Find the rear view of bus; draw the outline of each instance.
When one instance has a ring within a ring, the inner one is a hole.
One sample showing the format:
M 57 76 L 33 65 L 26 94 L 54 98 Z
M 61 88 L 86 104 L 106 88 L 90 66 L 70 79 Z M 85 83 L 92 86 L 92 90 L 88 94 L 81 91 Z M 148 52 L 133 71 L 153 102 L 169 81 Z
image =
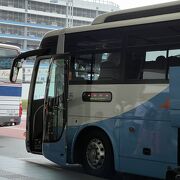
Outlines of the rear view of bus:
M 22 86 L 21 81 L 22 77 L 20 72 L 18 79 L 18 80 L 15 84 L 10 83 L 9 78 L 10 71 L 12 64 L 13 60 L 20 52 L 20 48 L 15 46 L 3 44 L 0 44 L 0 126 L 5 126 L 16 125 L 20 124 L 22 112 L 21 96 Z

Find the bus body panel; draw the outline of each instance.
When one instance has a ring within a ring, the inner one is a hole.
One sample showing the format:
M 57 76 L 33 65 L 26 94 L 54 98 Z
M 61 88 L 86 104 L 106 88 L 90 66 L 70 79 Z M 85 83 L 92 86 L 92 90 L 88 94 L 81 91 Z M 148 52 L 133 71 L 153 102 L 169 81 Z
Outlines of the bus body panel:
M 16 46 L 3 44 L 0 43 L 0 126 L 12 125 L 16 125 L 20 124 L 21 120 L 22 109 L 21 98 L 22 85 L 21 83 L 22 75 L 22 71 L 20 71 L 18 78 L 19 82 L 12 84 L 9 80 L 10 71 L 13 60 L 19 53 L 20 55 L 20 48 Z
M 170 70 L 170 93 L 171 103 L 170 105 L 172 110 L 180 110 L 180 85 L 179 87 L 180 81 L 180 67 L 171 67 Z
M 21 114 L 20 109 L 21 103 L 21 93 L 22 89 L 21 85 L 9 85 L 5 84 L 5 85 L 0 84 L 0 125 L 3 126 L 7 124 L 15 123 L 16 125 L 20 124 L 21 120 Z
M 65 136 L 66 136 L 66 132 L 64 131 L 60 141 L 49 143 L 43 143 L 43 153 L 44 157 L 45 157 L 50 160 L 60 165 L 61 166 L 65 166 L 67 162 L 66 155 L 67 157 L 66 150 L 66 146 L 65 148 L 66 143 Z M 49 152 L 53 152 L 54 153 L 49 153 Z
M 114 152 L 115 165 L 115 169 L 121 172 L 132 173 L 147 176 L 151 176 L 160 178 L 165 177 L 166 172 L 168 167 L 175 168 L 177 165 L 177 144 L 173 142 L 177 142 L 177 129 L 172 128 L 170 122 L 163 122 L 158 124 L 162 128 L 157 127 L 153 127 L 157 130 L 152 131 L 154 132 L 145 131 L 147 129 L 139 126 L 140 129 L 144 129 L 144 132 L 136 133 L 131 135 L 128 130 L 130 126 L 128 119 L 122 119 L 115 117 L 114 118 L 108 119 L 100 122 L 94 123 L 90 123 L 86 125 L 83 125 L 79 127 L 70 127 L 67 134 L 68 140 L 67 146 L 70 146 L 67 156 L 72 158 L 68 163 L 73 163 L 72 159 L 73 159 L 73 153 L 74 144 L 76 141 L 79 134 L 84 128 L 93 127 L 98 127 L 103 130 L 108 136 L 112 144 Z M 143 147 L 149 147 L 152 151 L 151 150 L 152 155 L 143 155 Z M 159 137 L 165 139 L 161 144 L 156 137 Z M 153 124 L 155 121 L 145 122 L 144 120 L 144 126 L 149 123 Z M 147 141 L 146 137 L 149 137 L 150 141 Z M 136 120 L 133 120 L 132 123 L 134 122 Z M 136 128 L 137 132 L 139 129 Z M 169 132 L 171 133 L 166 133 L 166 131 Z M 167 148 L 167 144 L 169 145 Z M 139 142 L 136 141 L 139 140 Z
M 116 84 L 112 85 L 69 85 L 69 94 L 71 95 L 68 106 L 69 126 L 85 124 L 93 122 L 92 119 L 94 119 L 94 122 L 106 119 L 121 115 L 124 117 L 133 117 L 137 114 L 126 113 L 144 103 L 148 105 L 150 99 L 151 99 L 161 92 L 161 98 L 157 98 L 156 101 L 152 102 L 151 106 L 147 106 L 151 108 L 150 110 L 142 109 L 143 114 L 143 110 L 150 111 L 155 107 L 159 108 L 155 110 L 164 118 L 157 116 L 153 116 L 154 120 L 169 121 L 168 117 L 164 116 L 165 109 L 162 107 L 169 97 L 169 91 L 167 88 L 168 84 Z M 85 102 L 81 99 L 84 92 L 112 92 L 112 102 Z M 146 118 L 150 120 L 153 118 L 148 115 Z M 141 114 L 142 119 L 145 117 Z M 138 111 L 142 110 L 138 108 Z M 81 111 L 78 110 L 81 109 Z M 139 119 L 139 114 L 138 117 Z
M 122 157 L 120 159 L 121 163 L 121 167 L 118 171 L 124 172 L 127 173 L 139 175 L 151 177 L 163 179 L 165 179 L 168 168 L 170 167 L 170 169 L 177 168 L 177 166 L 176 164 L 168 163 L 169 162 L 164 163 L 152 161 L 147 161 L 140 159 L 135 159 L 131 158 L 129 159 Z
M 105 131 L 109 137 L 113 146 L 115 163 L 115 168 L 119 171 L 140 174 L 146 176 L 152 176 L 151 168 L 155 169 L 153 176 L 161 178 L 164 177 L 168 167 L 174 168 L 178 164 L 177 160 L 178 150 L 178 129 L 173 127 L 171 121 L 172 117 L 169 105 L 169 91 L 168 84 L 148 84 L 146 85 L 114 85 L 114 87 L 107 85 L 93 85 L 89 86 L 79 85 L 69 85 L 69 91 L 71 98 L 69 104 L 68 122 L 67 145 L 69 150 L 67 156 L 70 162 L 72 162 L 74 142 L 76 142 L 76 138 L 81 131 L 89 126 L 99 127 Z M 101 92 L 105 90 L 112 93 L 112 101 L 108 104 L 97 102 L 92 103 L 82 102 L 82 95 L 84 91 Z M 132 170 L 135 163 L 137 168 L 137 169 Z M 127 91 L 129 96 L 134 96 L 134 98 L 126 96 Z M 126 101 L 120 104 L 120 99 Z M 129 99 L 131 99 L 130 103 L 125 104 Z M 139 169 L 145 168 L 143 172 Z M 81 108 L 81 112 L 77 110 Z M 116 116 L 111 115 L 116 113 Z

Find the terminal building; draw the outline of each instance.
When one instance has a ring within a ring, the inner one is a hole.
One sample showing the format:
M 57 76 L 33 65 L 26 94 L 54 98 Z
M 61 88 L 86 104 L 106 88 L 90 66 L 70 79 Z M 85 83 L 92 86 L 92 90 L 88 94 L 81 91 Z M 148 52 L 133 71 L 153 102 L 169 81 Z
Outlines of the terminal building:
M 41 40 L 43 35 L 47 32 L 51 30 L 58 29 L 65 27 L 77 26 L 90 24 L 96 16 L 108 12 L 119 10 L 119 6 L 118 5 L 107 0 L 0 0 L 0 43 L 6 43 L 16 45 L 20 47 L 22 51 L 32 50 L 37 48 Z

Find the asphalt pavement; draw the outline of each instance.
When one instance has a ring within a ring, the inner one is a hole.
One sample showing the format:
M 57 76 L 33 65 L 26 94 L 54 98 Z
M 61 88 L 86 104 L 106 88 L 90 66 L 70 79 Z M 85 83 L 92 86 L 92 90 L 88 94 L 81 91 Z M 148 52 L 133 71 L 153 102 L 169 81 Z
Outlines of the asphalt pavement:
M 43 156 L 30 154 L 26 152 L 24 140 L 20 139 L 12 138 L 10 137 L 0 136 L 0 180 L 8 179 L 27 180 L 77 180 L 83 179 L 90 180 L 102 180 L 102 178 L 100 178 L 92 176 L 85 174 L 80 166 L 69 166 L 65 168 L 60 167 L 44 158 Z

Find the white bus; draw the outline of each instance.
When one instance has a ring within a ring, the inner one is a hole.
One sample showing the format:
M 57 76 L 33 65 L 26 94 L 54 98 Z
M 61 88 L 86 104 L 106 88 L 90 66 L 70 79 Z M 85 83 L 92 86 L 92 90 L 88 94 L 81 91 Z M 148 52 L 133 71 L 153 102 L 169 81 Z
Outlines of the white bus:
M 15 81 L 19 69 L 23 60 L 30 56 L 36 56 L 33 74 L 31 82 L 27 115 L 27 130 L 26 144 L 28 152 L 39 154 L 60 165 L 72 164 L 77 163 L 82 164 L 87 173 L 99 176 L 110 176 L 114 170 L 122 172 L 170 180 L 174 180 L 179 172 L 180 162 L 180 1 L 109 13 L 100 16 L 95 19 L 92 25 L 53 31 L 46 34 L 42 40 L 39 49 L 21 54 L 15 59 L 11 73 L 11 80 Z M 47 73 L 46 85 L 41 90 L 42 95 L 37 98 L 36 94 L 39 93 L 39 79 L 42 69 L 49 64 L 49 69 Z
M 22 88 L 21 83 L 18 78 L 18 82 L 16 84 L 12 84 L 9 79 L 10 70 L 12 65 L 13 59 L 19 55 L 20 53 L 20 48 L 16 46 L 11 45 L 3 44 L 0 43 L 0 126 L 16 125 L 20 124 L 22 111 L 21 96 L 21 90 Z

